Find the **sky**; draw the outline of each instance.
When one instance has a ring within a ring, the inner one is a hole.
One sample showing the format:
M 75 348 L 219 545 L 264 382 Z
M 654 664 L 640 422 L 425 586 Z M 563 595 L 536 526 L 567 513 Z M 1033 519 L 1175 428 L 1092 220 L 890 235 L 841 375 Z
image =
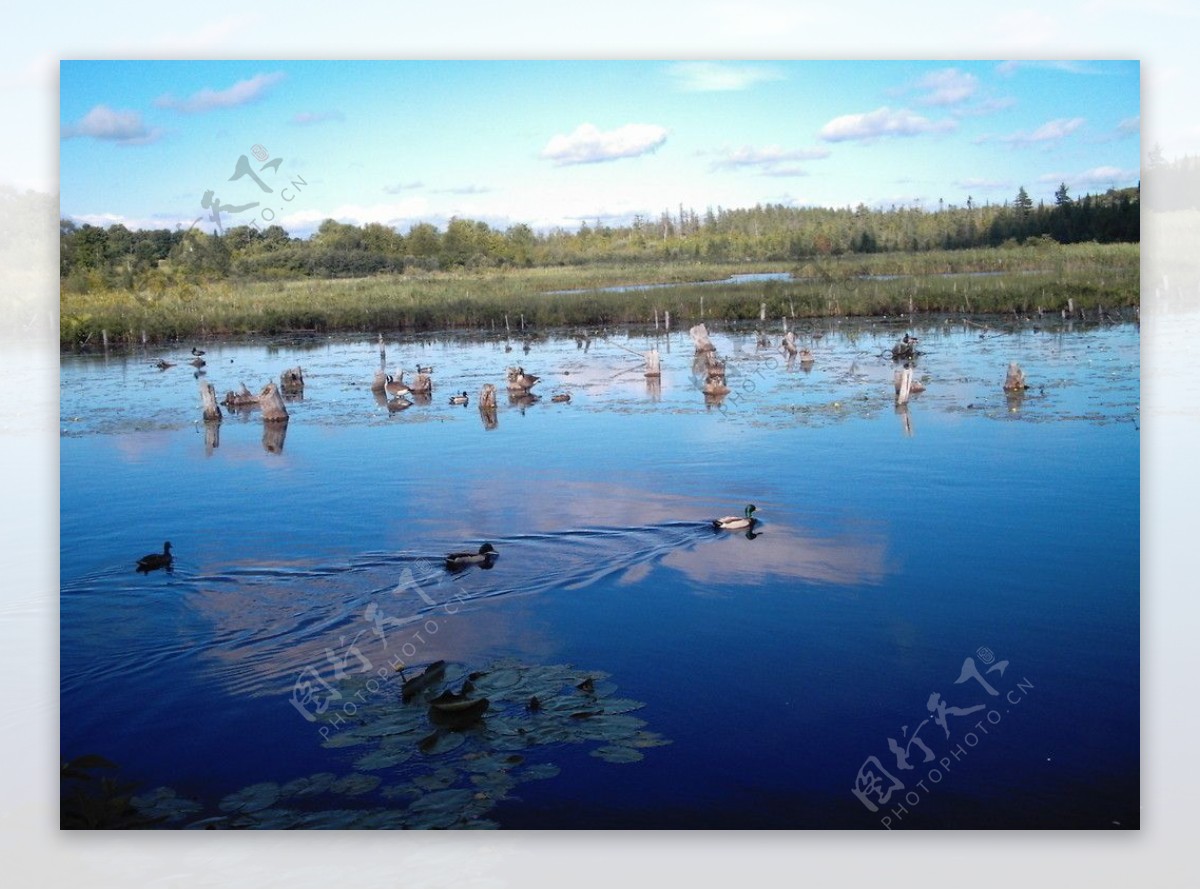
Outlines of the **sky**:
M 540 231 L 599 223 L 618 225 L 671 212 L 777 204 L 799 207 L 959 206 L 1010 201 L 1022 186 L 1035 201 L 1050 202 L 1062 182 L 1075 197 L 1138 184 L 1141 164 L 1141 74 L 1139 61 L 726 61 L 652 61 L 62 61 L 60 69 L 60 202 L 62 215 L 83 223 L 148 228 L 280 224 L 293 235 L 307 236 L 327 217 L 358 225 L 381 222 L 404 232 L 420 221 L 443 227 L 452 216 L 480 220 L 500 229 L 522 222 Z

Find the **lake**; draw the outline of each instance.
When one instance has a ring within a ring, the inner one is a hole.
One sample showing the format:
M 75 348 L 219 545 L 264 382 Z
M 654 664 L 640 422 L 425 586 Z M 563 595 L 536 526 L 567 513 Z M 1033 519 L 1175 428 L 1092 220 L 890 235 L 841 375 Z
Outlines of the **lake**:
M 432 365 L 433 397 L 400 410 L 369 388 L 381 354 L 376 334 L 193 343 L 129 353 L 61 356 L 61 757 L 99 755 L 115 766 L 90 770 L 132 783 L 133 807 L 121 817 L 171 828 L 1139 828 L 1139 326 L 930 318 L 796 321 L 797 343 L 813 350 L 813 364 L 787 363 L 777 348 L 758 349 L 753 326 L 709 325 L 732 391 L 720 403 L 704 397 L 688 333 L 633 329 L 503 336 L 384 336 L 388 370 Z M 202 424 L 198 384 L 255 390 L 298 365 L 306 381 L 285 425 L 265 424 L 257 412 L 229 412 L 217 427 Z M 920 337 L 914 376 L 927 386 L 904 410 L 894 405 L 892 346 L 906 331 Z M 481 719 L 456 726 L 431 699 L 445 690 L 489 703 Z M 499 554 L 492 563 L 448 572 L 443 555 L 490 542 Z M 533 403 L 505 393 L 505 368 L 519 364 L 539 378 Z M 711 520 L 754 503 L 758 522 L 749 533 L 714 530 Z M 136 573 L 136 560 L 172 542 L 172 569 Z M 1020 362 L 1031 388 L 1012 399 L 1001 388 L 1009 362 Z M 662 355 L 662 381 L 646 380 L 641 354 L 655 345 Z M 402 688 L 433 664 L 429 686 L 404 702 Z M 494 416 L 477 407 L 484 383 L 500 388 Z M 188 362 L 193 344 L 207 351 L 202 377 Z

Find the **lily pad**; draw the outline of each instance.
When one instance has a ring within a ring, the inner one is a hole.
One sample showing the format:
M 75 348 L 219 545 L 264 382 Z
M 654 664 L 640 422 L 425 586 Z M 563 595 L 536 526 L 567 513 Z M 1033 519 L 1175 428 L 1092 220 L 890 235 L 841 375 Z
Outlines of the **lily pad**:
M 285 798 L 290 797 L 305 797 L 319 795 L 328 791 L 332 783 L 337 777 L 334 773 L 324 772 L 292 780 L 284 784 L 280 790 L 280 796 Z
M 356 773 L 337 778 L 330 786 L 331 793 L 351 796 L 355 796 L 367 793 L 378 787 L 382 780 L 379 776 Z
M 249 813 L 265 809 L 274 805 L 280 797 L 280 786 L 274 782 L 265 782 L 255 784 L 227 796 L 220 802 L 219 807 L 222 811 L 236 813 Z
M 198 802 L 185 798 L 178 797 L 176 790 L 166 787 L 159 787 L 144 795 L 132 797 L 129 803 L 144 816 L 151 819 L 160 819 L 166 822 L 178 821 L 199 811 L 203 808 Z
M 367 771 L 387 769 L 408 761 L 413 757 L 414 748 L 402 748 L 382 747 L 361 757 L 354 762 L 355 769 Z
M 612 763 L 629 763 L 644 760 L 644 755 L 641 751 L 627 747 L 615 745 L 608 745 L 591 751 L 591 755 Z

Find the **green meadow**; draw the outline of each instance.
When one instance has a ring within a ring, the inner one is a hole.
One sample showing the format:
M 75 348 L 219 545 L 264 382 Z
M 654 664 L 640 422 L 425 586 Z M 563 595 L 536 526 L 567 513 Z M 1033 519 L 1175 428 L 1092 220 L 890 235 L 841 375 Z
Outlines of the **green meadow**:
M 1072 301 L 1077 310 L 1118 309 L 1139 305 L 1140 246 L 1132 243 L 1062 245 L 1032 238 L 1023 245 L 910 253 L 847 254 L 795 262 L 724 263 L 674 262 L 407 272 L 360 278 L 304 278 L 265 282 L 233 279 L 166 284 L 140 289 L 89 288 L 82 292 L 63 290 L 60 296 L 60 346 L 67 350 L 106 341 L 113 345 L 246 335 L 276 335 L 292 331 L 347 332 L 521 329 L 650 323 L 669 311 L 674 326 L 758 318 L 764 304 L 768 319 L 913 313 L 1028 314 L 1043 310 L 1057 313 Z M 698 284 L 756 272 L 787 272 L 791 279 L 712 285 Z M 663 284 L 674 287 L 608 291 L 600 288 Z

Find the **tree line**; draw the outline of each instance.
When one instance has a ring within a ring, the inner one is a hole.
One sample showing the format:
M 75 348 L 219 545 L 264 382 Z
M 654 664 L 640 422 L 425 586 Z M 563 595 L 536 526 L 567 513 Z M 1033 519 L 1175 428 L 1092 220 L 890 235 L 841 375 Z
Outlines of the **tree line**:
M 1037 238 L 1060 242 L 1139 242 L 1140 186 L 1073 198 L 1063 183 L 1051 204 L 1033 203 L 1023 186 L 1011 202 L 941 206 L 934 210 L 914 206 L 823 208 L 802 208 L 773 204 L 740 209 L 709 208 L 702 214 L 682 206 L 654 218 L 638 217 L 623 226 L 584 222 L 575 230 L 557 228 L 541 233 L 522 223 L 499 230 L 482 221 L 452 218 L 443 230 L 425 221 L 412 226 L 406 234 L 376 222 L 358 226 L 327 219 L 309 239 L 293 237 L 282 227 L 236 226 L 216 235 L 193 229 L 131 230 L 120 224 L 104 227 L 60 219 L 60 275 L 65 290 L 80 292 L 98 288 L 149 289 L 196 281 L 358 277 L 416 271 L 671 261 L 740 262 L 791 262 L 836 255 L 998 247 Z

